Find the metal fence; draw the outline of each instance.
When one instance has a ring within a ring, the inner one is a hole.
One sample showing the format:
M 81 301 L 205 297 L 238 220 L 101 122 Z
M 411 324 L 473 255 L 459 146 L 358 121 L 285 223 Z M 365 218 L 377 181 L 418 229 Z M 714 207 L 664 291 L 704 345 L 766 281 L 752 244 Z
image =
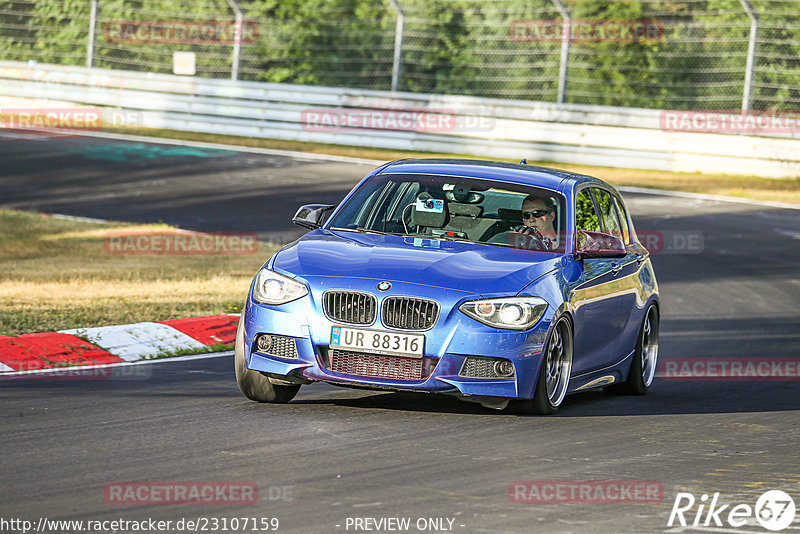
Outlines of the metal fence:
M 726 110 L 797 110 L 800 106 L 800 0 L 449 0 L 174 0 L 0 1 L 0 59 L 163 73 L 173 73 L 175 52 L 194 53 L 194 76 L 423 93 L 453 94 L 565 103 L 665 109 Z

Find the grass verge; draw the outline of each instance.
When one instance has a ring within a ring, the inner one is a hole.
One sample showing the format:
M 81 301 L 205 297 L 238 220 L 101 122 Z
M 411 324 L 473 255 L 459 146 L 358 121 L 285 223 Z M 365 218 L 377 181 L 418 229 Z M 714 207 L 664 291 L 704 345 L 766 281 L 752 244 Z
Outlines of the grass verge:
M 109 252 L 106 243 L 108 236 L 122 233 L 162 235 L 177 230 L 164 224 L 140 225 L 121 223 L 93 223 L 59 219 L 35 213 L 2 209 L 0 213 L 0 302 L 0 335 L 17 335 L 91 326 L 99 326 L 239 312 L 253 275 L 276 248 L 259 243 L 254 253 L 237 255 L 127 255 Z
M 532 164 L 564 169 L 601 178 L 616 186 L 631 186 L 691 192 L 777 202 L 800 204 L 800 178 L 786 179 L 773 179 L 748 176 L 696 173 L 686 173 L 580 165 L 543 161 L 528 161 Z M 336 155 L 388 161 L 407 157 L 457 157 L 476 158 L 477 156 L 465 154 L 446 154 L 365 148 L 329 144 L 278 140 L 144 128 L 111 129 L 111 132 L 215 143 L 230 144 L 253 147 Z

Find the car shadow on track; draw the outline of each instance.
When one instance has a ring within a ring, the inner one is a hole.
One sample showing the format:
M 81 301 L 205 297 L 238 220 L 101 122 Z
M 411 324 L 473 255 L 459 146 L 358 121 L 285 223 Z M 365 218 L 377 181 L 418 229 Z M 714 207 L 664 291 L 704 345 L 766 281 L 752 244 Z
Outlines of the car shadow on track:
M 743 384 L 739 382 L 680 382 L 657 379 L 649 392 L 643 396 L 612 396 L 598 389 L 567 396 L 555 417 L 626 416 L 766 412 L 800 410 L 800 384 L 783 382 L 763 382 Z M 368 409 L 381 409 L 414 412 L 465 414 L 528 417 L 509 410 L 502 411 L 486 408 L 478 404 L 464 401 L 452 396 L 409 392 L 384 392 L 355 397 L 300 398 L 292 401 L 292 405 L 328 405 Z
M 771 412 L 800 410 L 800 382 L 752 382 L 744 383 L 740 381 L 691 381 L 657 380 L 645 396 L 610 396 L 601 391 L 590 391 L 568 396 L 559 413 L 564 416 L 623 415 L 649 415 Z
M 437 394 L 419 393 L 415 392 L 365 391 L 366 395 L 358 397 L 351 397 L 329 396 L 325 398 L 303 398 L 292 400 L 291 405 L 329 405 L 353 408 L 376 409 L 383 409 L 413 412 L 466 414 L 483 415 L 502 412 L 484 407 L 476 403 L 462 401 L 452 396 Z M 349 390 L 353 393 L 358 394 L 357 390 Z

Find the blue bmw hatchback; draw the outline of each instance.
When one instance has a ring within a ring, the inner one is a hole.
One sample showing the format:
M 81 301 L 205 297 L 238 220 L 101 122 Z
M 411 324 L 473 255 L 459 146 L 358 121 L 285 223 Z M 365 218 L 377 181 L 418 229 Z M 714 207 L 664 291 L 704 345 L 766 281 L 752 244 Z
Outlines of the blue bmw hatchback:
M 451 394 L 492 408 L 542 414 L 554 414 L 568 393 L 601 387 L 612 393 L 644 394 L 654 379 L 658 350 L 659 304 L 657 284 L 647 250 L 639 242 L 623 200 L 615 189 L 599 179 L 548 168 L 474 160 L 396 160 L 369 173 L 338 206 L 310 205 L 300 207 L 293 221 L 311 231 L 277 251 L 254 277 L 239 325 L 234 353 L 237 382 L 244 396 L 259 402 L 288 403 L 303 384 L 322 382 L 345 386 Z

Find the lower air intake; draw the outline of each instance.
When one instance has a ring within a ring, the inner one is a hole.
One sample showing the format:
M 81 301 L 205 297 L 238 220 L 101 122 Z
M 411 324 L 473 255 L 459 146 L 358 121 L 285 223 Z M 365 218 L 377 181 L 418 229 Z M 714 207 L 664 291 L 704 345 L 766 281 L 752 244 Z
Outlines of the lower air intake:
M 329 349 L 330 369 L 335 372 L 350 375 L 394 380 L 415 381 L 423 380 L 431 372 L 426 369 L 427 375 L 423 373 L 423 359 L 377 355 Z

